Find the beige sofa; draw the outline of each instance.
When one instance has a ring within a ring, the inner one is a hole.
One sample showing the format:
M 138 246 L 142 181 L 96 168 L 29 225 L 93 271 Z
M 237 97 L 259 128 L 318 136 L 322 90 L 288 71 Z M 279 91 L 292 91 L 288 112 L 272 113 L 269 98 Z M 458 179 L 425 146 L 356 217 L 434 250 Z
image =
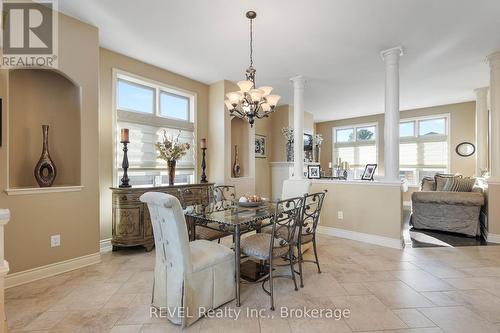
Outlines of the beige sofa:
M 452 232 L 463 234 L 470 236 L 479 236 L 481 233 L 480 222 L 479 218 L 481 209 L 485 202 L 483 191 L 481 187 L 475 185 L 471 192 L 450 192 L 442 191 L 442 186 L 434 184 L 434 187 L 424 179 L 420 191 L 412 193 L 412 213 L 410 223 L 415 229 L 425 229 Z

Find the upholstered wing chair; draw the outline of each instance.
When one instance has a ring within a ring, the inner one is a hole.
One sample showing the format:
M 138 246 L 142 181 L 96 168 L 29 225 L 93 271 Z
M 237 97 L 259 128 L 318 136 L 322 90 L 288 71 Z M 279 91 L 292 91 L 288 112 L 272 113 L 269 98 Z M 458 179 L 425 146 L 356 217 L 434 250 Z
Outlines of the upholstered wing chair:
M 173 196 L 165 193 L 149 192 L 141 195 L 140 200 L 148 205 L 152 223 L 156 249 L 156 255 L 153 298 L 152 305 L 160 310 L 170 321 L 183 327 L 188 326 L 200 318 L 200 309 L 214 309 L 235 298 L 235 282 L 234 253 L 227 247 L 210 241 L 200 240 L 189 242 L 187 229 L 185 220 L 179 200 Z

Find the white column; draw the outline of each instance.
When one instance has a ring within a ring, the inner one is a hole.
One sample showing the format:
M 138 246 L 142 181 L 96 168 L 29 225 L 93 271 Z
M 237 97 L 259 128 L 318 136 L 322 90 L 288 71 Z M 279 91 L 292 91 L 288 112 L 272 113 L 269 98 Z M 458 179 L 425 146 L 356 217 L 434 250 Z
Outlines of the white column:
M 476 99 L 476 129 L 476 176 L 481 176 L 482 171 L 488 169 L 488 123 L 488 87 L 481 88 L 475 89 Z
M 490 144 L 491 157 L 490 158 L 490 180 L 498 182 L 500 179 L 500 51 L 498 51 L 488 56 L 488 60 L 490 68 L 490 101 L 491 107 L 490 111 L 491 123 Z
M 385 129 L 384 134 L 384 153 L 385 159 L 384 163 L 385 173 L 385 181 L 400 181 L 399 172 L 399 123 L 400 119 L 399 100 L 399 60 L 403 53 L 403 48 L 399 46 L 381 52 L 381 56 L 385 63 L 385 121 L 384 125 Z
M 304 121 L 304 96 L 305 80 L 303 76 L 299 75 L 290 79 L 293 83 L 294 93 L 293 104 L 293 108 L 294 149 L 294 179 L 300 179 L 304 178 L 303 174 L 304 170 L 304 151 L 303 147 Z

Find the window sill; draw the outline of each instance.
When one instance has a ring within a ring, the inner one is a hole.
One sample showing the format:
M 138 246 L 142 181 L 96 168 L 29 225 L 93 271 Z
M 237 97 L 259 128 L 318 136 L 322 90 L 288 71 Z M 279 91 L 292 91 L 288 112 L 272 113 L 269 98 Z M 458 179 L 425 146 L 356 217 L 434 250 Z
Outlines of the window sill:
M 73 192 L 78 192 L 82 190 L 85 186 L 79 185 L 77 186 L 67 186 L 36 188 L 9 188 L 4 190 L 5 193 L 10 196 L 13 195 L 24 195 L 41 194 L 50 193 Z

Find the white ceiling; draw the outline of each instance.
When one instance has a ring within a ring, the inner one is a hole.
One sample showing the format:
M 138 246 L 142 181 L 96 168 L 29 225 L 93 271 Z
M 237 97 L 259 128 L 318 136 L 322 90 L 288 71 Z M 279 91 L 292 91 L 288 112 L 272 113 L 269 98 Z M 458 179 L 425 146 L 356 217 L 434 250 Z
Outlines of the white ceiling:
M 489 84 L 489 71 L 484 57 L 496 50 L 500 50 L 500 0 L 237 0 L 105 0 L 59 0 L 60 11 L 99 27 L 101 46 L 206 83 L 211 83 L 222 79 L 241 80 L 248 63 L 248 22 L 244 15 L 247 10 L 254 9 L 258 14 L 255 24 L 254 50 L 258 84 L 272 85 L 285 103 L 292 101 L 292 89 L 289 78 L 299 73 L 308 79 L 305 104 L 306 110 L 313 113 L 316 121 L 339 119 L 383 112 L 384 67 L 378 51 L 402 44 L 407 52 L 401 60 L 401 110 L 473 100 L 473 89 Z

